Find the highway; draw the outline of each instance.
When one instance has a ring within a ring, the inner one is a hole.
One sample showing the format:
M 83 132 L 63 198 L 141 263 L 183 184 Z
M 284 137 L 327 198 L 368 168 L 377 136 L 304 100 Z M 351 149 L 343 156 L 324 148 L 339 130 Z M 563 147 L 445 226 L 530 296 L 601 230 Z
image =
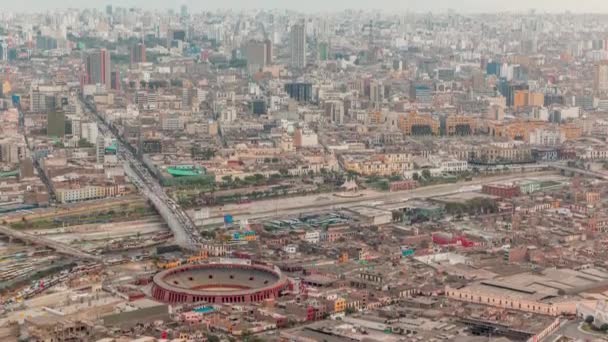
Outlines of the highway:
M 294 215 L 309 212 L 345 209 L 360 206 L 379 206 L 400 203 L 415 199 L 422 199 L 445 196 L 460 193 L 465 189 L 495 182 L 511 182 L 526 179 L 549 180 L 564 180 L 563 176 L 558 175 L 554 172 L 536 172 L 523 174 L 519 173 L 480 178 L 469 182 L 443 184 L 419 188 L 411 190 L 392 192 L 381 192 L 365 190 L 360 192 L 358 197 L 343 197 L 335 196 L 339 193 L 319 194 L 261 201 L 258 201 L 248 205 L 226 205 L 222 207 L 215 207 L 211 210 L 210 217 L 196 223 L 204 225 L 214 225 L 223 223 L 223 214 L 232 214 L 235 221 L 244 220 L 252 221 Z
M 579 174 L 600 179 L 604 180 L 608 180 L 608 173 L 599 172 L 572 167 L 567 166 L 567 164 L 560 162 L 554 162 L 550 163 L 546 163 L 549 167 L 560 170 L 571 172 L 575 174 Z
M 133 153 L 131 147 L 126 144 L 118 134 L 116 130 L 111 129 L 105 121 L 97 112 L 93 104 L 81 99 L 86 113 L 96 121 L 101 132 L 105 136 L 110 136 L 114 138 L 117 144 L 118 158 L 123 161 L 125 172 L 130 179 L 147 199 L 149 199 L 152 204 L 163 218 L 173 233 L 176 244 L 183 248 L 191 250 L 197 250 L 199 245 L 203 240 L 189 216 L 183 211 L 179 205 L 168 196 L 156 178 L 150 174 L 149 170 L 145 166 Z
M 7 236 L 7 237 L 16 239 L 36 245 L 46 246 L 60 253 L 82 259 L 86 259 L 96 261 L 102 261 L 99 257 L 89 254 L 65 244 L 44 237 L 31 234 L 10 228 L 6 226 L 0 225 L 0 234 Z

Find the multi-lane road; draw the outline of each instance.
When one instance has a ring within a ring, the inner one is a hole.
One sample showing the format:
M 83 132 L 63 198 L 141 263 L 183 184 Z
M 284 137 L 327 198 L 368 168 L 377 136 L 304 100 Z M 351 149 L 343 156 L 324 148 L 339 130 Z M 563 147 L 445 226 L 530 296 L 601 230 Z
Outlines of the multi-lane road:
M 96 121 L 101 132 L 105 136 L 111 136 L 116 141 L 118 154 L 119 159 L 123 161 L 124 168 L 126 173 L 130 179 L 138 188 L 141 192 L 152 204 L 166 222 L 173 233 L 176 244 L 187 249 L 196 250 L 199 244 L 203 241 L 196 227 L 190 218 L 173 199 L 166 195 L 164 190 L 155 177 L 151 175 L 149 171 L 145 166 L 133 153 L 131 149 L 122 139 L 105 121 L 97 112 L 94 105 L 84 100 L 82 100 L 86 114 Z

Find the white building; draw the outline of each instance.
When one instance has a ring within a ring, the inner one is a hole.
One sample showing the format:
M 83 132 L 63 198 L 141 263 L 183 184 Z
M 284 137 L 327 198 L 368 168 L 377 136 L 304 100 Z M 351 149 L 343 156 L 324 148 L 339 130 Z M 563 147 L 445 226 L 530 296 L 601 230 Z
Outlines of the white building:
M 307 231 L 304 236 L 304 240 L 309 243 L 314 244 L 316 244 L 320 242 L 320 232 L 316 230 L 311 230 L 313 231 Z
M 291 244 L 283 247 L 283 251 L 289 254 L 295 254 L 297 251 L 297 246 L 292 244 Z
M 80 135 L 79 136 L 83 139 L 84 139 L 90 143 L 96 143 L 99 131 L 98 128 L 97 123 L 93 122 L 81 122 L 80 125 L 79 131 Z M 74 135 L 78 135 L 76 134 L 74 133 Z
M 448 160 L 442 160 L 439 167 L 442 172 L 455 173 L 468 171 L 468 162 L 466 161 L 454 159 L 450 159 Z
M 552 146 L 560 144 L 566 140 L 565 133 L 558 128 L 554 129 L 538 128 L 531 131 L 529 137 L 529 141 L 531 145 Z
M 308 128 L 297 128 L 294 133 L 294 144 L 296 148 L 314 147 L 318 146 L 318 137 L 316 133 L 312 130 Z
M 237 116 L 236 108 L 232 107 L 230 107 L 222 110 L 220 118 L 221 123 L 222 122 L 232 122 L 236 120 Z

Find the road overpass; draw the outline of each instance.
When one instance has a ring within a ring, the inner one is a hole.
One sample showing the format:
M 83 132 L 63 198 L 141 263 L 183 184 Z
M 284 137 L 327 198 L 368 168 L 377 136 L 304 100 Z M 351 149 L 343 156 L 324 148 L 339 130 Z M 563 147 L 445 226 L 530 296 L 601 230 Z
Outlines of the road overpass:
M 608 174 L 600 172 L 593 171 L 579 168 L 567 166 L 562 163 L 547 163 L 547 166 L 554 169 L 561 170 L 569 172 L 576 174 L 587 176 L 604 180 L 608 180 Z
M 176 244 L 183 248 L 191 250 L 197 250 L 199 245 L 203 240 L 191 219 L 181 208 L 177 203 L 167 196 L 164 190 L 157 180 L 134 154 L 130 145 L 123 140 L 116 130 L 109 126 L 102 117 L 98 114 L 94 105 L 86 100 L 81 99 L 86 113 L 96 120 L 98 126 L 103 134 L 112 136 L 115 140 L 117 144 L 118 157 L 123 161 L 125 171 L 130 180 L 135 184 L 142 194 L 149 200 L 165 221 L 170 229 L 173 233 Z
M 8 237 L 12 239 L 17 239 L 21 241 L 35 245 L 44 246 L 52 249 L 59 253 L 81 259 L 97 261 L 101 261 L 101 258 L 98 257 L 67 245 L 42 236 L 35 235 L 10 228 L 6 226 L 0 225 L 0 234 Z

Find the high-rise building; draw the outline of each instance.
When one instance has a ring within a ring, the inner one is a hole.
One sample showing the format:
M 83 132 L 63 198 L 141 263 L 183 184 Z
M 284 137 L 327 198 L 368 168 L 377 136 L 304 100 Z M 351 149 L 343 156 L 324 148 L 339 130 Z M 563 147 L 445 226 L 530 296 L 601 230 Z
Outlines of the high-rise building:
M 184 18 L 188 16 L 188 7 L 186 5 L 182 5 L 180 9 L 180 14 L 182 18 Z
M 427 104 L 432 102 L 433 96 L 432 89 L 428 85 L 424 84 L 412 84 L 410 87 L 410 100 L 419 103 Z
M 306 28 L 304 23 L 300 23 L 292 26 L 290 33 L 290 46 L 291 66 L 295 68 L 302 68 L 306 67 Z
M 319 58 L 322 61 L 326 61 L 331 59 L 330 57 L 331 51 L 330 53 L 331 47 L 329 42 L 321 42 L 318 44 L 318 48 Z
M 110 53 L 105 49 L 100 49 L 96 51 L 88 54 L 86 61 L 87 84 L 100 84 L 106 86 L 106 88 L 110 88 L 111 84 L 111 70 Z
M 381 108 L 384 101 L 385 89 L 383 83 L 378 81 L 373 81 L 371 82 L 370 83 L 370 98 L 371 106 L 375 109 L 379 109 Z
M 113 8 L 111 4 L 108 4 L 106 7 L 106 15 L 108 16 L 112 16 L 113 12 Z
M 97 135 L 96 144 L 96 160 L 97 164 L 103 164 L 105 160 L 105 140 L 103 135 L 99 134 Z
M 271 40 L 270 39 L 266 39 L 264 42 L 265 47 L 266 51 L 266 65 L 272 65 L 273 63 L 273 45 Z
M 120 73 L 117 69 L 116 71 L 111 72 L 111 89 L 115 90 L 120 91 L 121 87 Z
M 605 60 L 598 63 L 594 66 L 594 83 L 593 81 L 594 92 L 597 94 L 604 93 L 608 91 L 608 60 Z
M 54 137 L 63 137 L 65 134 L 66 122 L 66 118 L 64 112 L 52 112 L 47 114 L 47 135 Z
M 339 124 L 339 125 L 344 123 L 344 106 L 343 101 L 333 100 L 325 102 L 325 114 L 331 123 L 335 124 Z
M 36 49 L 43 51 L 57 49 L 58 45 L 57 39 L 51 37 L 45 36 L 37 36 L 36 39 Z
M 131 65 L 139 63 L 145 63 L 146 61 L 146 47 L 144 43 L 139 43 L 132 45 L 130 48 L 130 61 Z
M 266 65 L 267 61 L 267 53 L 266 44 L 262 42 L 256 41 L 249 41 L 243 46 L 242 50 L 242 54 L 247 61 L 247 65 L 250 72 L 257 72 Z
M 8 44 L 5 42 L 0 42 L 0 60 L 7 61 L 8 59 Z
M 299 102 L 308 102 L 312 101 L 312 83 L 294 82 L 296 83 L 289 83 L 285 84 L 285 90 L 288 95 L 293 99 L 297 100 Z

